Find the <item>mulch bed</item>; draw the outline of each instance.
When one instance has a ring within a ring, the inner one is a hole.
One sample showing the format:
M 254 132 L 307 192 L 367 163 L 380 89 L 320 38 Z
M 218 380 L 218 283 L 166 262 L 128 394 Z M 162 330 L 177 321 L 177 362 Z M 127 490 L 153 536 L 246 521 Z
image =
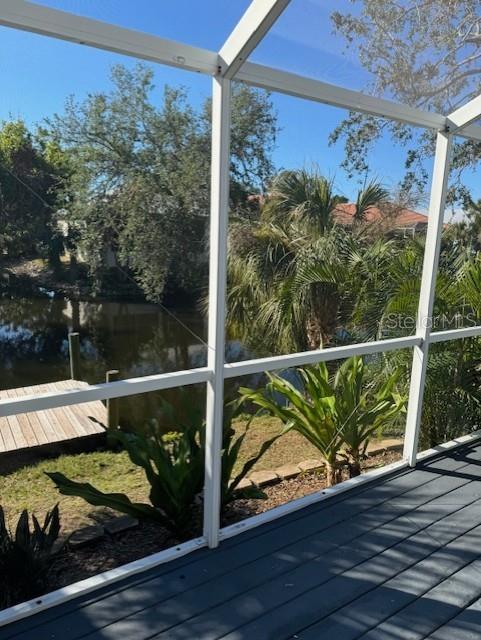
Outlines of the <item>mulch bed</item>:
M 155 524 L 144 522 L 137 527 L 125 532 L 105 537 L 96 543 L 73 550 L 66 546 L 58 556 L 49 573 L 48 591 L 56 589 L 149 555 L 180 543 L 172 534 Z M 295 478 L 264 487 L 263 491 L 268 495 L 266 500 L 240 499 L 230 504 L 223 516 L 222 526 L 226 526 L 299 498 L 326 488 L 325 476 L 319 471 L 302 473 Z M 400 452 L 387 452 L 368 458 L 363 464 L 363 470 L 384 466 L 400 459 Z M 200 536 L 200 523 L 201 517 L 197 517 L 196 531 L 192 531 L 192 537 Z
M 320 471 L 302 473 L 296 477 L 271 486 L 261 487 L 267 495 L 267 500 L 237 500 L 227 507 L 223 520 L 223 526 L 229 525 L 257 514 L 265 512 L 273 508 L 291 501 L 322 490 L 327 487 L 325 475 Z M 388 451 L 382 454 L 368 458 L 361 466 L 364 471 L 390 464 L 401 458 L 401 453 L 393 451 Z M 346 472 L 343 479 L 347 480 L 348 476 Z

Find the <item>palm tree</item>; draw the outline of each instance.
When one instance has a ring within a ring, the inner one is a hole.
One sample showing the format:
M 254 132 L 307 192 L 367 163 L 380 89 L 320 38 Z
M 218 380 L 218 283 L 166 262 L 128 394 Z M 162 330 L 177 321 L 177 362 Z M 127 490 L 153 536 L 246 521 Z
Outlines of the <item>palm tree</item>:
M 292 223 L 316 234 L 322 234 L 331 229 L 334 223 L 333 212 L 338 204 L 346 200 L 342 197 L 334 194 L 333 187 L 333 182 L 321 175 L 315 170 L 310 172 L 305 169 L 299 170 L 287 170 L 282 172 L 273 180 L 267 201 L 263 209 L 263 220 L 284 226 L 288 223 Z
M 432 447 L 481 427 L 481 338 L 469 338 L 434 344 L 430 347 L 423 407 L 421 437 L 420 444 L 422 448 Z M 433 331 L 477 325 L 481 324 L 481 253 L 470 256 L 463 245 L 444 242 L 436 285 Z M 423 254 L 423 243 L 411 243 L 400 252 L 390 268 L 386 268 L 385 277 L 384 302 L 377 298 L 378 314 L 386 320 L 391 312 L 402 322 L 395 327 L 397 335 L 409 333 L 407 328 L 403 329 L 402 318 L 414 320 L 417 311 Z M 412 350 L 402 350 L 387 356 L 393 366 L 402 371 L 406 386 L 409 380 L 412 358 Z
M 352 306 L 349 284 L 352 279 L 352 269 L 358 266 L 355 258 L 365 243 L 365 230 L 358 225 L 355 231 L 336 223 L 336 207 L 344 200 L 333 192 L 333 183 L 315 171 L 304 170 L 284 171 L 274 179 L 267 200 L 262 208 L 258 224 L 254 226 L 239 222 L 233 226 L 230 238 L 229 259 L 228 324 L 231 334 L 245 342 L 267 352 L 288 352 L 315 349 L 330 343 L 337 332 L 340 318 L 344 319 Z M 379 184 L 371 183 L 356 198 L 356 221 L 363 221 L 368 208 L 387 199 L 387 193 Z

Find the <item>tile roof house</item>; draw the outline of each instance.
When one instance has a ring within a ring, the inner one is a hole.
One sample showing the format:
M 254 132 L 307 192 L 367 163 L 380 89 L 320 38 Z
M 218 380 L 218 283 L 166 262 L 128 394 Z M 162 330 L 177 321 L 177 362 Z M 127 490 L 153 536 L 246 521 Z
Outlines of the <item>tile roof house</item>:
M 402 232 L 404 236 L 427 231 L 428 216 L 394 204 L 386 203 L 379 207 L 377 206 L 370 207 L 365 214 L 364 221 L 369 224 L 378 224 L 385 227 L 387 232 Z M 339 203 L 333 213 L 335 218 L 338 223 L 348 226 L 353 224 L 356 207 L 355 203 Z
M 374 224 L 384 228 L 386 233 L 395 234 L 401 233 L 404 237 L 413 236 L 417 233 L 425 233 L 428 222 L 428 216 L 393 203 L 384 203 L 379 206 L 372 206 L 367 210 L 363 221 L 368 224 Z M 353 224 L 355 219 L 356 203 L 338 203 L 333 212 L 333 216 L 337 223 L 342 225 L 349 226 Z M 262 207 L 266 200 L 266 196 L 257 194 L 252 194 L 247 198 L 250 204 Z

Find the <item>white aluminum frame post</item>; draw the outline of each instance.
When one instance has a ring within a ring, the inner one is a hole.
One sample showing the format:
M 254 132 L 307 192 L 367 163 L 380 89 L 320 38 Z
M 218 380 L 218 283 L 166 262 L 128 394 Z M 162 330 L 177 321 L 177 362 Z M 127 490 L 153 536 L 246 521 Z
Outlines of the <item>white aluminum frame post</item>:
M 291 0 L 254 0 L 220 51 L 219 57 L 222 61 L 212 84 L 211 214 L 210 225 L 209 310 L 208 341 L 208 368 L 213 374 L 207 385 L 206 414 L 206 454 L 204 496 L 204 536 L 210 549 L 218 546 L 220 526 L 222 457 L 224 389 L 226 298 L 227 272 L 227 243 L 230 185 L 231 79 L 246 58 L 260 41 L 273 23 Z
M 431 333 L 435 291 L 446 200 L 447 187 L 450 167 L 450 157 L 452 146 L 452 134 L 439 132 L 437 136 L 426 239 L 416 326 L 416 334 L 420 341 L 419 345 L 414 346 L 404 445 L 404 457 L 411 466 L 415 466 L 418 447 L 425 382 L 428 361 L 430 332 Z
M 206 451 L 204 501 L 204 535 L 210 548 L 216 547 L 219 541 L 222 461 L 221 457 L 223 426 L 226 297 L 227 261 L 227 238 L 230 182 L 230 128 L 231 116 L 230 112 L 231 80 L 216 75 L 213 79 L 212 111 L 211 207 L 210 236 L 209 311 L 208 336 L 208 367 L 212 372 L 212 378 L 207 384 L 206 415 Z

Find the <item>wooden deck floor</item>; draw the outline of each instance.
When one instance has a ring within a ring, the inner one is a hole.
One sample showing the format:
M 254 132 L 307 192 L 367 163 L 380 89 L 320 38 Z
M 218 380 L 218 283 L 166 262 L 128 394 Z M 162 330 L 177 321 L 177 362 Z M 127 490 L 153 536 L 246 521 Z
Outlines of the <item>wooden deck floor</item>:
M 217 551 L 202 550 L 173 562 L 0 629 L 0 640 L 119 640 L 208 640 L 281 640 L 291 638 L 306 640 L 412 640 L 426 638 L 433 640 L 472 640 L 481 638 L 481 444 L 459 448 L 422 464 L 415 470 L 404 470 L 225 541 Z
M 105 407 L 101 401 L 97 401 L 53 409 L 0 418 L 0 454 L 90 436 L 104 432 L 107 416 Z M 25 395 L 82 388 L 88 386 L 85 382 L 73 380 L 64 380 L 46 384 L 6 390 L 0 390 L 0 399 L 19 397 Z

